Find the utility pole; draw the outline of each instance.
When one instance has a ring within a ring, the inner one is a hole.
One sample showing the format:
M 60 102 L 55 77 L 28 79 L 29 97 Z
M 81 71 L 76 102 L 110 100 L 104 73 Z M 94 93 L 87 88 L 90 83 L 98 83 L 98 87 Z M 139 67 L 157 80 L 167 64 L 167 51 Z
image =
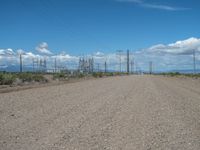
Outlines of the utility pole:
M 91 72 L 92 74 L 94 70 L 94 61 L 93 56 L 90 62 L 90 66 Z
M 94 58 L 92 56 L 92 74 L 94 71 Z
M 46 74 L 47 70 L 47 61 L 45 57 L 44 59 L 44 71 Z
M 193 53 L 193 67 L 194 71 L 193 69 L 195 75 L 196 73 L 196 52 L 194 48 Z
M 55 74 L 57 71 L 57 59 L 55 58 L 54 66 L 55 68 Z
M 129 62 L 130 58 L 129 57 L 130 53 L 128 49 L 127 51 L 127 71 L 128 75 L 130 71 L 129 68 Z
M 131 72 L 133 75 L 134 71 L 134 60 L 132 60 L 131 63 Z
M 107 73 L 107 62 L 105 60 L 105 73 Z
M 122 64 L 121 60 L 122 54 L 123 51 L 121 50 L 117 50 L 117 55 L 119 55 L 119 59 L 120 65 L 119 63 L 120 73 L 122 72 Z
M 22 73 L 22 54 L 20 54 L 20 73 Z
M 153 64 L 153 62 L 151 60 L 149 63 L 149 74 L 152 74 Z
M 37 73 L 39 70 L 39 58 L 37 58 Z
M 33 72 L 35 72 L 35 63 L 34 58 L 32 59 L 33 63 Z
M 100 72 L 100 64 L 99 63 L 97 64 L 98 72 Z
M 42 72 L 42 59 L 40 57 L 39 64 L 39 72 Z

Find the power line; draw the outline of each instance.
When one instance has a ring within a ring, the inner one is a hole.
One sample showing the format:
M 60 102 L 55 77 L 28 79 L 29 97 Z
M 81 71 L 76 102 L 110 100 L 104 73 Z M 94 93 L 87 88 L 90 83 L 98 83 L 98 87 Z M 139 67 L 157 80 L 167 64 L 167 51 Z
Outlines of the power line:
M 134 71 L 134 60 L 132 60 L 131 63 L 131 72 L 133 75 Z
M 153 68 L 153 62 L 151 60 L 149 63 L 149 74 L 152 74 Z
M 123 50 L 117 50 L 117 54 L 119 57 L 119 66 L 120 74 L 122 71 L 122 57 L 121 59 Z
M 57 72 L 57 59 L 56 57 L 54 61 L 55 73 Z
M 21 74 L 23 70 L 22 69 L 22 54 L 20 54 L 20 72 Z
M 130 70 L 129 66 L 129 64 L 130 56 L 129 58 L 130 54 L 130 52 L 131 51 L 127 50 L 127 71 L 128 75 L 130 71 L 129 68 Z
M 105 73 L 107 73 L 107 62 L 105 60 Z
M 195 75 L 196 73 L 196 52 L 194 48 L 193 53 L 193 67 L 194 71 L 193 69 Z
M 100 64 L 98 62 L 97 67 L 99 73 L 100 71 Z

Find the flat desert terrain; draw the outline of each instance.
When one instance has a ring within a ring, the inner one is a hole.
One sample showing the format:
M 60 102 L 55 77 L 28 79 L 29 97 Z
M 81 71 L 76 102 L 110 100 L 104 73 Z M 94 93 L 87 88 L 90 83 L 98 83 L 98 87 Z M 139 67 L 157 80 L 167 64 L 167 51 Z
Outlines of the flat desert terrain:
M 200 81 L 193 79 L 174 78 L 158 76 L 124 76 L 122 77 L 114 77 L 98 79 L 94 79 L 73 83 L 38 88 L 30 89 L 7 93 L 0 93 L 0 149 L 3 150 L 200 150 Z

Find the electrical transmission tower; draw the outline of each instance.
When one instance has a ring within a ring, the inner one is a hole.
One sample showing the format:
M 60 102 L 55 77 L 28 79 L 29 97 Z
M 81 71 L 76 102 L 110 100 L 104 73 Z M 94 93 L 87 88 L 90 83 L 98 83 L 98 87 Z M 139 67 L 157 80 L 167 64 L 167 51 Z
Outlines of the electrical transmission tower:
M 88 68 L 89 66 L 89 71 L 87 72 L 92 73 L 93 73 L 94 69 L 94 60 L 95 59 L 91 58 L 87 61 L 89 62 L 88 66 L 89 64 Z
M 153 69 L 153 62 L 151 60 L 149 63 L 149 74 L 152 74 L 153 72 L 152 73 Z
M 122 52 L 124 51 L 120 50 L 117 50 L 117 54 L 119 57 L 119 70 L 121 74 L 122 71 Z
M 100 65 L 101 64 L 97 63 L 97 72 L 100 72 Z
M 37 68 L 36 70 L 36 67 L 38 67 L 38 58 L 36 61 L 33 57 L 33 72 L 37 72 L 35 71 L 39 69 Z
M 131 62 L 131 73 L 134 74 L 134 58 Z
M 129 68 L 130 70 L 129 65 L 130 61 L 129 63 L 130 57 L 130 52 L 131 51 L 127 50 L 127 71 L 128 75 L 130 71 Z
M 93 73 L 94 71 L 94 59 L 92 58 L 86 59 L 83 57 L 84 58 L 80 58 L 79 61 L 79 71 L 85 73 Z
M 21 74 L 23 70 L 21 69 L 23 69 L 22 66 L 22 54 L 20 54 L 20 72 Z
M 36 61 L 34 58 L 32 60 L 33 64 L 32 68 L 33 67 L 32 71 L 35 72 L 39 72 L 37 71 L 42 72 L 46 72 L 47 70 L 47 65 L 46 58 L 42 59 L 38 59 L 37 57 Z
M 105 64 L 105 73 L 107 73 L 107 63 L 106 60 L 104 66 Z
M 57 58 L 55 58 L 54 63 L 54 69 L 55 69 L 54 71 L 56 74 L 57 70 Z

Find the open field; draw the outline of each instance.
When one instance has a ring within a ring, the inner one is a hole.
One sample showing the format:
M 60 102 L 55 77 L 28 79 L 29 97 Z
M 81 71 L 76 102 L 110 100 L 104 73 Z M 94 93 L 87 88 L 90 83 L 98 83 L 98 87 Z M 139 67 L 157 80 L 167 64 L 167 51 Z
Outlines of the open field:
M 8 93 L 4 93 L 0 94 L 0 149 L 5 150 L 86 150 L 101 150 L 105 149 L 116 150 L 200 150 L 200 80 L 156 76 L 123 76 L 121 77 L 115 77 L 87 80 L 79 82 L 31 89 Z
M 119 72 L 111 73 L 96 72 L 89 74 L 79 73 L 75 74 L 61 73 L 48 73 L 50 74 L 44 73 L 34 73 L 28 72 L 20 73 L 16 73 L 0 72 L 0 93 L 7 93 L 9 92 L 23 90 L 28 89 L 41 87 L 48 86 L 63 84 L 69 83 L 83 81 L 81 80 L 86 80 L 94 78 L 98 78 L 123 75 L 127 75 L 127 73 L 117 73 Z

